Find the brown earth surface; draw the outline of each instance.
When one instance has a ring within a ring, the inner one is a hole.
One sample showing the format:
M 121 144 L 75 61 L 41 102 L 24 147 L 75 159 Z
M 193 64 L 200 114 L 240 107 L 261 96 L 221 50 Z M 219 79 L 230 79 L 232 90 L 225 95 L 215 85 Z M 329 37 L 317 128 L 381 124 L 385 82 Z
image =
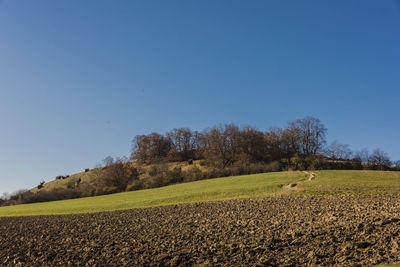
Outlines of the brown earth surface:
M 400 260 L 400 200 L 398 196 L 315 196 L 305 197 L 284 196 L 272 198 L 237 200 L 110 212 L 75 215 L 0 218 L 0 266 L 55 266 L 59 265 L 82 266 L 175 266 L 179 265 L 230 266 L 287 266 L 308 265 L 369 266 L 381 263 L 396 262 Z

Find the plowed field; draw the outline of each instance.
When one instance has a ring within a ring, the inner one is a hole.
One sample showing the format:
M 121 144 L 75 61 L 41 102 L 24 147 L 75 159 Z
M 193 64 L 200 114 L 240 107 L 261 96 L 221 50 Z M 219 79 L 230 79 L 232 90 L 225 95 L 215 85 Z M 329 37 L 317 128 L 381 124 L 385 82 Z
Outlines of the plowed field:
M 113 265 L 148 266 L 204 265 L 223 266 L 253 266 L 337 265 L 342 266 L 367 265 L 400 261 L 400 200 L 399 196 L 287 196 L 258 199 L 246 199 L 150 208 L 88 214 L 26 217 L 0 218 L 0 266 L 45 266 L 68 265 L 107 266 Z

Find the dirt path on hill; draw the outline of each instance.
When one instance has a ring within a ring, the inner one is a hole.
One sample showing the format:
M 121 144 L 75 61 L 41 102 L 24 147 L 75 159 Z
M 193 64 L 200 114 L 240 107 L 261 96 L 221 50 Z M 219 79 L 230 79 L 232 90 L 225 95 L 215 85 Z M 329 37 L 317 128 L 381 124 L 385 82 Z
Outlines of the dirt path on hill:
M 247 200 L 237 200 L 110 212 L 77 215 L 0 218 L 0 266 L 175 266 L 179 265 L 186 266 L 292 266 L 307 265 L 370 266 L 385 262 L 395 262 L 400 260 L 400 200 L 398 196 L 317 196 L 307 197 L 286 196 L 281 197 Z
M 312 172 L 310 172 L 304 171 L 303 173 L 310 175 L 309 176 L 307 180 L 308 181 L 314 180 L 316 178 L 316 174 Z
M 281 195 L 285 195 L 289 194 L 294 190 L 299 191 L 297 190 L 302 190 L 297 186 L 303 184 L 304 182 L 308 182 L 313 180 L 316 178 L 316 174 L 311 172 L 304 171 L 303 173 L 307 175 L 309 175 L 308 176 L 307 180 L 301 179 L 297 182 L 292 184 L 284 185 L 283 188 L 284 189 L 281 193 Z

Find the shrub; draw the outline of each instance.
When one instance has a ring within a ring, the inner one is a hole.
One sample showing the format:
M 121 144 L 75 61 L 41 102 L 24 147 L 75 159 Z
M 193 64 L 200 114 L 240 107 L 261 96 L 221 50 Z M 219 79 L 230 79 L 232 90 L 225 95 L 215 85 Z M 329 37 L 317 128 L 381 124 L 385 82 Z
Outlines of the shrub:
M 75 198 L 80 197 L 81 194 L 77 191 L 75 190 L 58 188 L 51 191 L 40 191 L 36 193 L 33 193 L 29 191 L 25 190 L 21 190 L 17 192 L 12 195 L 8 204 L 19 204 L 30 203 L 50 201 Z
M 213 168 L 209 170 L 204 173 L 204 179 L 215 178 L 219 177 L 219 171 L 217 169 Z
M 91 169 L 87 168 L 86 167 L 85 172 L 89 172 L 90 170 Z
M 183 180 L 186 181 L 191 181 L 200 180 L 204 178 L 204 175 L 202 171 L 196 166 L 191 166 L 191 167 L 182 172 Z
M 155 176 L 161 173 L 162 172 L 160 166 L 156 165 L 152 165 L 149 170 L 148 173 L 151 176 Z
M 61 176 L 57 176 L 56 179 L 57 180 L 69 178 L 69 175 L 64 176 L 60 175 Z
M 122 191 L 126 190 L 127 185 L 133 181 L 138 179 L 139 174 L 137 169 L 123 162 L 118 162 L 108 166 L 102 170 L 99 183 L 101 186 L 110 187 L 117 187 L 118 191 Z
M 95 189 L 89 189 L 91 190 L 86 190 L 80 191 L 80 197 L 87 197 L 94 196 L 95 192 Z
M 208 166 L 208 162 L 206 160 L 202 160 L 201 162 L 200 160 L 200 166 Z
M 163 186 L 167 184 L 163 176 L 152 176 L 145 180 L 143 184 L 144 186 L 144 188 L 154 188 Z
M 230 169 L 225 168 L 225 169 L 220 170 L 217 177 L 227 177 L 232 175 L 232 170 Z
M 127 186 L 126 191 L 133 191 L 143 189 L 143 182 L 140 180 L 136 180 L 134 181 L 130 184 Z
M 275 161 L 273 162 L 272 162 L 266 165 L 266 171 L 269 172 L 276 172 L 281 170 L 280 162 L 279 161 Z
M 109 186 L 111 187 L 104 187 L 102 191 L 104 191 L 101 193 L 105 194 L 109 194 L 116 193 L 118 192 L 118 187 L 114 186 Z
M 175 167 L 175 168 L 171 170 L 166 173 L 167 179 L 166 179 L 169 185 L 171 183 L 176 183 L 181 182 L 183 181 L 183 177 L 181 168 L 179 167 Z
M 296 170 L 305 170 L 306 168 L 306 163 L 303 157 L 300 157 L 300 156 L 296 154 L 290 160 L 290 162 L 294 165 L 290 167 L 294 168 Z
M 69 180 L 67 184 L 67 188 L 70 189 L 74 189 L 75 187 L 75 181 L 73 181 Z
M 44 181 L 40 182 L 40 184 L 36 187 L 39 189 L 43 188 L 45 183 L 45 181 Z

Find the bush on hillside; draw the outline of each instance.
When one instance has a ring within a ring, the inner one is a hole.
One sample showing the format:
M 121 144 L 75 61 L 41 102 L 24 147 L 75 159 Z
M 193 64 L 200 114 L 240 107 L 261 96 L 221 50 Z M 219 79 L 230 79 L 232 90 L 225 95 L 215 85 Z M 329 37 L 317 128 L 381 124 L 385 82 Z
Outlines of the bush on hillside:
M 165 176 L 166 176 L 167 182 L 169 184 L 178 183 L 183 181 L 183 175 L 181 167 L 176 167 L 171 170 L 168 171 Z
M 186 182 L 200 180 L 204 178 L 204 174 L 200 169 L 200 168 L 194 165 L 195 166 L 191 166 L 184 171 L 182 172 L 183 180 Z
M 40 183 L 37 187 L 38 189 L 42 189 L 44 187 L 45 181 L 44 181 L 40 182 Z
M 126 191 L 133 191 L 143 189 L 143 181 L 139 180 L 135 180 L 129 184 L 126 189 Z
M 58 176 L 57 175 L 56 180 L 65 179 L 69 178 L 69 175 L 65 175 L 67 176 Z
M 107 195 L 107 194 L 111 194 L 115 193 L 120 192 L 118 188 L 119 187 L 114 186 L 110 186 L 108 187 L 104 187 L 102 193 L 102 194 Z
M 108 187 L 116 187 L 118 192 L 125 191 L 128 185 L 133 181 L 139 179 L 139 174 L 138 170 L 130 165 L 126 159 L 118 159 L 114 162 L 104 167 L 98 174 L 96 183 L 99 188 Z
M 146 179 L 143 183 L 143 188 L 148 189 L 152 188 L 161 187 L 167 185 L 167 183 L 163 176 L 159 175 L 155 176 L 152 176 Z

